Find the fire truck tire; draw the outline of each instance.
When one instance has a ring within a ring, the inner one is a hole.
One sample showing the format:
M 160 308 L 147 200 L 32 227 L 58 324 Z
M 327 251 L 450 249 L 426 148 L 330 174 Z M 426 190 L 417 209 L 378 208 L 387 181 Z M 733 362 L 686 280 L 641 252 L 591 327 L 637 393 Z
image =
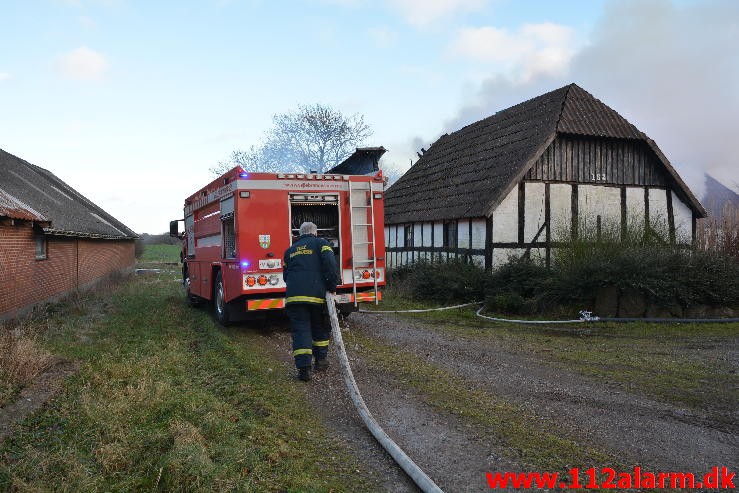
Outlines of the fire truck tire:
M 225 300 L 224 291 L 224 287 L 221 272 L 218 271 L 215 282 L 214 289 L 213 304 L 214 302 L 214 315 L 218 322 L 223 325 L 228 325 L 231 321 L 232 317 L 230 305 Z

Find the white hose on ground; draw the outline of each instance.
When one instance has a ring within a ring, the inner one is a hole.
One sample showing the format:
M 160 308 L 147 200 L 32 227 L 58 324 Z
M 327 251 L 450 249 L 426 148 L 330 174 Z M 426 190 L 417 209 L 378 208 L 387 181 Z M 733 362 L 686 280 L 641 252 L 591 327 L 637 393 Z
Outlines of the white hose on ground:
M 447 310 L 465 307 L 473 305 L 481 304 L 483 302 L 472 302 L 463 304 L 439 308 L 423 309 L 397 310 L 384 311 L 382 310 L 359 310 L 360 313 L 419 313 L 437 311 Z
M 479 317 L 490 320 L 500 322 L 514 323 L 525 324 L 549 324 L 568 323 L 566 324 L 575 323 L 579 323 L 597 321 L 585 318 L 569 320 L 524 320 L 510 319 L 498 318 L 486 316 L 481 314 L 482 310 L 486 307 L 482 306 L 477 310 L 476 315 Z
M 444 493 L 404 452 L 382 429 L 373 417 L 366 405 L 360 393 L 353 375 L 345 349 L 339 325 L 336 307 L 333 296 L 330 292 L 326 292 L 326 298 L 333 337 L 343 377 L 351 398 L 359 414 L 366 426 L 375 438 L 414 482 L 425 493 Z

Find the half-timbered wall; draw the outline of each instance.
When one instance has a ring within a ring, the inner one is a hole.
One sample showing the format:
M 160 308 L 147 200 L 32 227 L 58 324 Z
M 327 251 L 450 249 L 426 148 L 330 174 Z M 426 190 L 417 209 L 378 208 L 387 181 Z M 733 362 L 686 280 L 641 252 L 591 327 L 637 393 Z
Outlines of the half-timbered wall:
M 505 263 L 512 256 L 526 255 L 549 265 L 558 243 L 579 236 L 583 227 L 591 232 L 606 227 L 624 228 L 635 224 L 648 225 L 669 231 L 670 240 L 677 243 L 690 243 L 694 236 L 694 214 L 684 198 L 669 187 L 670 179 L 652 151 L 642 142 L 611 139 L 593 139 L 571 136 L 558 136 L 524 177 L 495 208 L 490 218 L 461 218 L 456 220 L 391 225 L 387 226 L 388 265 L 394 267 L 421 259 L 433 259 L 463 256 L 489 268 Z M 447 239 L 448 223 L 453 223 L 457 233 L 455 245 Z M 404 231 L 410 226 L 413 232 L 412 244 L 404 244 Z
M 414 262 L 420 260 L 430 260 L 449 259 L 457 257 L 465 257 L 481 266 L 485 266 L 487 222 L 484 218 L 465 218 L 449 221 L 420 222 L 391 225 L 385 227 L 387 264 L 392 267 Z M 410 243 L 406 244 L 405 231 L 409 226 L 412 230 L 412 237 Z M 450 226 L 456 233 L 452 238 L 448 238 L 447 233 Z

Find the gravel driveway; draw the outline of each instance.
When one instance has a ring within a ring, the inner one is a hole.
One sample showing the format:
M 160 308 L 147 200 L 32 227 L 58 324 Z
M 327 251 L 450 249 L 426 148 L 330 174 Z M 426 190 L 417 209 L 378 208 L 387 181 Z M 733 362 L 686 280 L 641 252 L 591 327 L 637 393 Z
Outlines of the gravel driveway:
M 701 472 L 717 465 L 736 469 L 739 452 L 736 423 L 718 422 L 694 409 L 687 409 L 626 391 L 617 385 L 595 381 L 542 360 L 536 356 L 511 352 L 485 338 L 478 343 L 434 328 L 431 323 L 385 315 L 355 315 L 346 324 L 348 329 L 417 355 L 424 355 L 430 363 L 468 381 L 491 395 L 511 402 L 540 418 L 579 443 L 605 450 L 615 463 L 597 466 L 612 466 L 616 464 L 641 465 L 645 470 Z M 347 349 L 358 384 L 368 406 L 379 423 L 419 466 L 446 491 L 490 491 L 485 482 L 485 471 L 532 471 L 531 465 L 519 465 L 506 458 L 511 456 L 487 437 L 493 433 L 483 433 L 457 417 L 429 406 L 421 396 L 390 374 L 369 365 L 351 344 Z M 330 369 L 305 386 L 306 394 L 331 429 L 335 430 L 375 478 L 379 490 L 403 492 L 416 489 L 364 428 L 345 390 L 338 366 L 335 362 Z M 283 364 L 286 378 L 292 378 L 289 336 L 284 326 L 276 328 L 270 337 L 265 338 Z

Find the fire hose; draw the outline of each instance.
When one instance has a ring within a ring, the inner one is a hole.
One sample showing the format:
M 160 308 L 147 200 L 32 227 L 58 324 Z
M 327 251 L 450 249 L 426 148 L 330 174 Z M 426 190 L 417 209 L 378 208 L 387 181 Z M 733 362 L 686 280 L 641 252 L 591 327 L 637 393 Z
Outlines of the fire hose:
M 333 295 L 327 291 L 326 299 L 333 337 L 343 377 L 351 398 L 366 427 L 380 444 L 392 457 L 396 462 L 424 493 L 444 493 L 441 489 L 405 453 L 384 431 L 375 420 L 366 405 L 358 388 L 351 369 L 344 345 L 339 325 L 337 311 Z
M 583 310 L 579 312 L 580 318 L 567 320 L 528 320 L 492 317 L 481 314 L 485 307 L 481 306 L 474 314 L 478 317 L 497 322 L 520 324 L 563 324 L 582 323 L 605 322 L 620 322 L 671 323 L 734 323 L 739 322 L 739 318 L 657 318 L 653 317 L 635 318 L 600 317 L 595 315 L 589 311 Z M 367 310 L 359 309 L 360 313 L 376 314 L 399 313 L 422 313 L 455 309 L 475 305 L 484 305 L 484 302 L 472 302 L 452 306 L 424 309 L 396 310 Z

